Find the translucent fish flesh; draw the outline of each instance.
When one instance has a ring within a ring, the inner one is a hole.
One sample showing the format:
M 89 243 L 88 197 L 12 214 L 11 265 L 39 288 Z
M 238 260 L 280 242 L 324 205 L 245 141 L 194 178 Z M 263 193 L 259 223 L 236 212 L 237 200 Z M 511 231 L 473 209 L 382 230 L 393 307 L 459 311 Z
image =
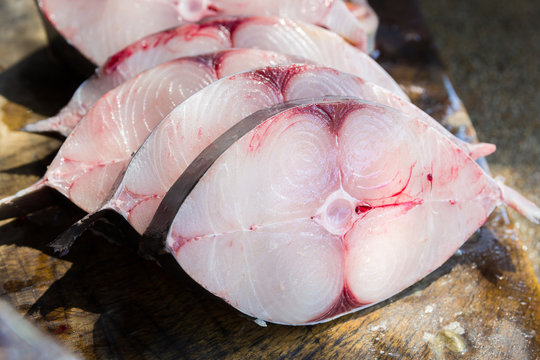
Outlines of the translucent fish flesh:
M 203 287 L 241 311 L 260 320 L 291 325 L 311 324 L 326 321 L 384 300 L 416 282 L 437 268 L 453 254 L 486 219 L 495 206 L 503 202 L 512 202 L 504 193 L 504 188 L 483 172 L 476 162 L 435 129 L 402 112 L 378 104 L 361 101 L 321 102 L 321 104 L 297 107 L 272 117 L 235 143 L 219 158 L 195 187 L 180 209 L 168 234 L 167 246 L 184 270 Z
M 171 186 L 198 154 L 208 145 L 224 132 L 243 118 L 254 112 L 279 103 L 296 99 L 319 97 L 329 94 L 351 96 L 379 102 L 405 111 L 415 117 L 425 128 L 431 128 L 452 143 L 468 157 L 473 151 L 464 143 L 458 140 L 435 121 L 409 102 L 403 101 L 384 89 L 372 84 L 367 84 L 360 78 L 331 69 L 312 65 L 285 65 L 237 74 L 220 80 L 201 90 L 172 111 L 153 132 L 131 161 L 117 190 L 104 207 L 118 211 L 141 235 L 146 230 L 159 204 Z M 486 143 L 485 147 L 493 148 Z
M 376 17 L 367 3 L 347 6 L 342 0 L 276 0 L 272 1 L 250 0 L 96 0 L 89 1 L 80 0 L 39 0 L 38 3 L 44 15 L 63 36 L 84 55 L 97 65 L 103 65 L 108 57 L 134 42 L 146 36 L 163 30 L 198 21 L 208 16 L 225 15 L 260 15 L 279 16 L 323 26 L 340 35 L 364 51 L 368 51 L 368 43 L 372 44 L 377 25 Z
M 198 25 L 188 25 L 155 34 L 134 43 L 110 58 L 95 74 L 79 87 L 68 104 L 60 112 L 57 116 L 28 125 L 23 130 L 34 132 L 56 132 L 67 136 L 81 118 L 104 93 L 137 74 L 153 66 L 181 56 L 191 56 L 235 47 L 240 48 L 258 48 L 306 58 L 305 59 L 351 73 L 387 88 L 399 96 L 408 99 L 397 83 L 369 56 L 348 44 L 342 38 L 331 32 L 315 26 L 275 17 L 250 17 L 217 20 Z
M 254 49 L 232 49 L 210 54 L 180 58 L 154 67 L 125 82 L 104 95 L 81 120 L 78 125 L 63 144 L 41 180 L 32 186 L 11 197 L 0 201 L 0 207 L 8 207 L 21 197 L 48 187 L 55 189 L 85 211 L 90 212 L 97 210 L 111 194 L 118 178 L 122 173 L 131 158 L 158 123 L 174 108 L 194 93 L 220 78 L 242 71 L 272 65 L 299 62 L 297 58 L 272 52 Z

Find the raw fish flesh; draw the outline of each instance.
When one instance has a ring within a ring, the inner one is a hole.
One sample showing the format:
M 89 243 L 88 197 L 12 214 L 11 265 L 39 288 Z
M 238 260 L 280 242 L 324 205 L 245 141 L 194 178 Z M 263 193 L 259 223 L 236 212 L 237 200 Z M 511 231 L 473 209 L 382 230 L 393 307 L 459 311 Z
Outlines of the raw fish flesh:
M 354 16 L 358 19 L 365 25 L 367 29 L 373 29 L 375 34 L 379 24 L 379 20 L 377 15 L 373 9 L 370 6 L 366 0 L 353 0 L 345 3 Z M 371 36 L 368 30 L 368 41 L 371 42 L 375 40 L 375 36 Z M 368 52 L 374 48 L 374 44 L 368 44 Z
M 11 201 L 26 198 L 25 204 L 37 198 L 31 192 L 54 188 L 90 210 L 115 211 L 127 218 L 147 242 L 149 232 L 184 176 L 227 137 L 230 143 L 207 161 L 211 166 L 193 177 L 193 185 L 174 206 L 165 231 L 160 232 L 160 243 L 195 281 L 239 310 L 259 320 L 291 325 L 317 324 L 372 305 L 394 295 L 439 267 L 484 221 L 498 204 L 510 205 L 536 223 L 540 218 L 540 209 L 516 192 L 487 175 L 474 160 L 495 151 L 492 144 L 467 145 L 409 102 L 398 87 L 394 93 L 355 76 L 319 66 L 305 65 L 290 57 L 240 49 L 173 60 L 128 79 L 82 111 L 86 114 L 66 141 L 43 180 L 7 201 L 0 201 L 0 220 Z M 272 67 L 240 73 L 253 58 L 278 63 L 299 62 L 293 65 Z M 139 146 L 161 118 L 165 118 L 133 159 L 123 179 L 119 177 Z M 202 5 L 201 10 L 218 11 L 205 5 L 211 0 L 185 0 L 181 6 Z M 207 87 L 166 116 L 169 111 L 201 87 Z M 362 8 L 348 3 L 349 10 L 359 18 Z M 251 118 L 258 124 L 243 128 L 238 126 Z M 211 85 L 217 78 L 233 74 Z M 166 5 L 170 0 L 155 0 Z M 340 93 L 350 97 L 329 96 Z
M 84 55 L 98 66 L 104 64 L 108 57 L 134 42 L 148 35 L 174 27 L 198 21 L 208 16 L 223 15 L 259 15 L 280 16 L 319 25 L 339 34 L 364 51 L 368 51 L 368 36 L 372 45 L 377 26 L 377 18 L 367 3 L 351 5 L 352 13 L 342 0 L 276 0 L 272 1 L 252 0 L 94 0 L 39 0 L 38 3 L 44 15 L 63 36 Z
M 42 179 L 35 184 L 0 202 L 0 219 L 21 215 L 47 206 L 53 199 L 34 200 L 45 187 L 54 189 L 88 212 L 96 211 L 112 194 L 131 157 L 162 118 L 189 95 L 218 78 L 256 65 L 291 62 L 292 58 L 259 50 L 237 49 L 201 56 L 180 59 L 152 68 L 112 90 L 99 100 L 66 140 Z M 122 214 L 138 231 L 143 232 L 162 198 L 174 181 L 197 154 L 225 130 L 249 113 L 280 102 L 335 94 L 359 97 L 394 107 L 413 115 L 445 136 L 463 151 L 476 159 L 495 151 L 492 144 L 468 144 L 451 135 L 438 123 L 411 103 L 395 96 L 391 92 L 352 75 L 319 66 L 294 64 L 274 67 L 233 75 L 193 96 L 197 99 L 175 110 L 165 121 L 171 126 L 182 126 L 182 135 L 172 140 L 167 137 L 175 132 L 167 129 L 149 139 L 146 149 L 156 146 L 161 150 L 157 163 L 152 156 L 138 156 L 134 162 L 139 168 L 158 167 L 145 186 L 158 192 L 144 192 L 138 188 L 145 183 L 143 171 L 129 170 L 123 184 L 132 184 L 117 192 L 110 207 Z M 175 152 L 186 158 L 180 167 L 169 152 Z M 172 142 L 177 145 L 175 150 L 160 146 Z M 162 176 L 167 178 L 167 182 L 153 183 Z M 166 167 L 172 174 L 165 174 L 161 166 Z M 228 114 L 224 120 L 219 114 Z M 186 118 L 185 112 L 194 114 Z
M 94 75 L 79 87 L 68 104 L 62 109 L 58 115 L 26 126 L 24 130 L 34 132 L 58 132 L 66 137 L 81 118 L 104 93 L 137 74 L 153 66 L 181 56 L 191 56 L 235 47 L 240 48 L 259 48 L 302 57 L 308 60 L 354 74 L 389 89 L 399 96 L 408 99 L 399 86 L 376 62 L 367 55 L 346 43 L 343 39 L 331 32 L 312 25 L 294 22 L 288 19 L 271 17 L 249 17 L 217 20 L 199 25 L 188 25 L 152 35 L 133 44 L 111 57 Z
M 9 198 L 0 201 L 0 209 L 3 205 L 8 206 L 21 197 L 48 187 L 55 189 L 85 211 L 90 212 L 97 210 L 111 194 L 117 179 L 122 173 L 133 155 L 155 127 L 169 112 L 187 98 L 199 90 L 218 79 L 238 72 L 266 66 L 296 62 L 301 62 L 293 57 L 273 52 L 255 49 L 232 49 L 215 53 L 177 59 L 154 67 L 126 81 L 103 96 L 82 119 L 61 147 L 42 179 L 30 187 Z M 7 210 L 4 216 L 9 216 Z M 37 202 L 36 206 L 43 206 Z
M 240 139 L 221 156 L 201 179 L 181 207 L 167 236 L 167 247 L 185 271 L 202 286 L 244 313 L 264 321 L 293 325 L 320 323 L 377 303 L 412 285 L 438 267 L 451 256 L 486 219 L 500 202 L 511 203 L 516 199 L 506 193 L 507 188 L 491 179 L 474 161 L 437 130 L 397 110 L 374 103 L 359 101 L 328 101 L 313 105 L 297 107 L 272 117 Z M 540 218 L 540 209 L 534 208 L 537 214 L 527 214 Z M 518 202 L 528 201 L 517 195 Z
M 190 7 L 196 11 L 184 11 L 184 18 L 193 21 L 198 21 L 209 15 L 232 15 L 239 16 L 254 15 L 277 16 L 318 25 L 338 34 L 365 52 L 373 51 L 374 39 L 378 24 L 378 18 L 367 2 L 360 4 L 348 4 L 340 0 L 298 0 L 294 1 L 284 0 L 271 1 L 263 0 L 188 0 L 183 2 L 185 10 Z
M 484 155 L 494 150 L 494 146 L 487 144 L 470 147 L 453 136 L 434 120 L 415 106 L 395 96 L 388 91 L 349 74 L 341 73 L 336 70 L 312 65 L 285 65 L 237 74 L 220 80 L 201 90 L 172 111 L 152 133 L 131 161 L 115 194 L 103 207 L 117 211 L 141 234 L 145 231 L 163 197 L 176 180 L 199 153 L 220 135 L 243 118 L 254 112 L 279 103 L 296 99 L 319 97 L 330 94 L 337 95 L 353 96 L 399 108 L 412 115 L 427 128 L 432 128 L 446 138 L 467 155 L 471 153 L 476 156 Z

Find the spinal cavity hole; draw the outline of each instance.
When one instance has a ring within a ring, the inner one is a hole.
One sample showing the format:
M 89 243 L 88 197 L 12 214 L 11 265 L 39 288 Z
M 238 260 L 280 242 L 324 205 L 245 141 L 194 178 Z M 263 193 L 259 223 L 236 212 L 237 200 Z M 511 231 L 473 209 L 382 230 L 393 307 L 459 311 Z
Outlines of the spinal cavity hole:
M 336 199 L 328 206 L 326 214 L 328 219 L 331 223 L 337 227 L 342 227 L 347 224 L 348 224 L 352 215 L 352 208 L 350 202 L 344 199 Z
M 355 218 L 359 216 L 355 212 L 355 204 L 357 201 L 348 194 L 342 190 L 338 190 L 329 196 L 321 208 L 320 208 L 316 217 L 318 223 L 324 227 L 329 232 L 335 235 L 344 235 L 349 230 L 353 223 Z

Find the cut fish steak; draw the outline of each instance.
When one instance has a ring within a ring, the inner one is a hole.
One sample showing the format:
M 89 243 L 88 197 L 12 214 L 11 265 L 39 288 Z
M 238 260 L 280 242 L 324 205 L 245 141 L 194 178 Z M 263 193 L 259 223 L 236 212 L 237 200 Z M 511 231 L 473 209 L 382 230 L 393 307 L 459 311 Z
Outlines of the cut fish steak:
M 141 234 L 145 231 L 163 197 L 176 180 L 199 153 L 226 130 L 251 113 L 279 103 L 296 99 L 319 97 L 331 94 L 336 95 L 353 96 L 379 102 L 403 110 L 416 118 L 424 127 L 434 129 L 468 156 L 486 154 L 494 149 L 492 145 L 487 144 L 479 145 L 480 152 L 477 147 L 470 147 L 453 136 L 434 120 L 409 102 L 399 99 L 388 91 L 349 74 L 341 73 L 336 70 L 312 65 L 289 65 L 256 70 L 231 76 L 220 80 L 210 85 L 191 97 L 171 112 L 152 133 L 131 161 L 117 190 L 110 200 L 105 204 L 104 209 L 113 209 L 123 216 Z
M 189 56 L 236 47 L 241 48 L 259 48 L 302 57 L 308 60 L 348 72 L 385 87 L 403 98 L 408 99 L 397 83 L 369 56 L 348 44 L 336 34 L 318 27 L 282 18 L 270 17 L 250 17 L 246 18 L 230 18 L 213 21 L 198 25 L 188 25 L 152 35 L 134 43 L 110 58 L 95 74 L 79 87 L 68 104 L 56 116 L 25 126 L 24 130 L 34 132 L 58 132 L 66 136 L 70 133 L 79 120 L 104 93 L 137 74 L 153 66 L 181 56 Z
M 367 2 L 355 4 L 348 4 L 340 0 L 323 1 L 319 0 L 299 0 L 295 1 L 283 0 L 272 1 L 262 0 L 209 0 L 205 1 L 197 0 L 183 1 L 185 10 L 189 7 L 196 10 L 189 13 L 184 12 L 184 19 L 189 18 L 193 21 L 198 21 L 209 15 L 231 15 L 240 16 L 253 15 L 278 16 L 321 26 L 338 34 L 365 52 L 373 51 L 374 39 L 378 24 L 378 18 Z M 203 6 L 198 5 L 203 2 Z
M 97 210 L 111 194 L 118 178 L 122 173 L 133 155 L 155 127 L 169 112 L 187 98 L 199 90 L 218 79 L 238 72 L 271 65 L 299 62 L 297 58 L 273 52 L 255 49 L 232 49 L 209 54 L 177 59 L 157 66 L 145 71 L 115 88 L 102 97 L 83 118 L 61 147 L 42 179 L 32 186 L 11 197 L 0 201 L 0 209 L 4 204 L 7 208 L 21 197 L 48 187 L 55 189 L 85 211 L 90 212 Z M 9 216 L 7 210 L 5 216 Z
M 293 108 L 270 118 L 238 141 L 223 154 L 200 180 L 181 207 L 167 236 L 167 246 L 184 270 L 202 286 L 246 314 L 265 321 L 296 325 L 323 322 L 381 301 L 411 285 L 434 270 L 450 257 L 485 220 L 497 204 L 515 200 L 506 197 L 504 188 L 487 175 L 474 161 L 437 130 L 391 107 L 360 101 L 329 101 Z
M 235 49 L 202 56 L 182 58 L 150 69 L 112 90 L 99 100 L 66 140 L 42 179 L 32 186 L 0 201 L 0 219 L 21 215 L 45 207 L 54 199 L 41 196 L 40 202 L 37 195 L 47 189 L 54 189 L 88 212 L 96 211 L 112 194 L 131 157 L 158 123 L 172 108 L 194 92 L 218 78 L 257 65 L 291 62 L 295 59 L 280 54 L 251 49 Z M 488 154 L 495 149 L 491 144 L 468 144 L 451 135 L 438 123 L 411 103 L 396 96 L 387 90 L 349 74 L 321 66 L 293 64 L 273 67 L 232 75 L 195 95 L 195 100 L 175 110 L 163 121 L 174 127 L 182 126 L 181 134 L 167 129 L 151 137 L 145 148 L 159 147 L 159 165 L 152 163 L 153 156 L 139 156 L 134 162 L 139 168 L 164 166 L 169 170 L 155 169 L 158 177 L 150 176 L 148 187 L 158 192 L 142 192 L 138 170 L 128 170 L 123 184 L 131 184 L 113 196 L 112 208 L 118 211 L 142 233 L 163 195 L 199 151 L 248 113 L 285 101 L 336 94 L 360 97 L 397 108 L 418 118 L 441 133 L 466 153 L 476 158 Z M 171 152 L 187 159 L 180 166 Z M 162 148 L 162 144 L 176 144 L 174 149 Z M 161 177 L 166 178 L 157 184 L 152 183 Z M 177 134 L 176 138 L 168 139 L 169 134 Z
M 367 3 L 349 5 L 352 10 L 341 0 L 276 0 L 272 1 L 254 0 L 95 0 L 39 0 L 38 4 L 46 18 L 64 37 L 84 55 L 97 65 L 103 65 L 108 57 L 132 43 L 146 36 L 163 30 L 198 21 L 208 16 L 225 15 L 257 15 L 280 16 L 323 26 L 339 34 L 364 51 L 368 51 L 368 37 L 373 40 L 377 25 L 376 16 Z

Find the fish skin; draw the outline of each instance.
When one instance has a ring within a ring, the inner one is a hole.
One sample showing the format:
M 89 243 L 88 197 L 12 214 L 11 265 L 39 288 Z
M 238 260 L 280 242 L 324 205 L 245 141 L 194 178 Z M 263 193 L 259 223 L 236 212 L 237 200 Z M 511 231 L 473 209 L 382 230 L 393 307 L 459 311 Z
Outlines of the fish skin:
M 27 125 L 22 130 L 32 132 L 56 132 L 66 136 L 70 133 L 80 119 L 103 94 L 131 77 L 155 65 L 183 56 L 191 56 L 235 47 L 246 48 L 258 48 L 301 57 L 307 60 L 354 74 L 387 88 L 403 98 L 409 99 L 396 82 L 370 57 L 347 43 L 337 35 L 318 27 L 282 18 L 270 17 L 247 17 L 245 18 L 225 18 L 209 21 L 199 25 L 188 25 L 151 35 L 132 44 L 110 57 L 104 65 L 96 70 L 95 74 L 86 81 L 78 88 L 70 101 L 56 116 Z
M 98 65 L 103 65 L 108 57 L 141 38 L 160 31 L 198 21 L 208 17 L 225 15 L 230 16 L 258 15 L 263 16 L 281 16 L 322 26 L 339 34 L 364 51 L 373 50 L 366 47 L 374 37 L 378 23 L 372 20 L 377 17 L 367 3 L 348 5 L 341 0 L 298 0 L 293 2 L 286 0 L 267 1 L 257 0 L 184 0 L 180 1 L 166 0 L 94 0 L 90 2 L 82 0 L 38 0 L 38 4 L 45 17 L 63 36 L 68 41 L 90 60 Z
M 258 319 L 288 325 L 302 325 L 323 322 L 377 303 L 408 287 L 438 267 L 453 254 L 484 221 L 495 206 L 503 201 L 501 189 L 471 158 L 437 130 L 395 109 L 359 100 L 295 108 L 270 118 L 238 141 L 222 155 L 202 178 L 182 205 L 168 234 L 167 247 L 187 273 L 201 285 L 239 310 Z

